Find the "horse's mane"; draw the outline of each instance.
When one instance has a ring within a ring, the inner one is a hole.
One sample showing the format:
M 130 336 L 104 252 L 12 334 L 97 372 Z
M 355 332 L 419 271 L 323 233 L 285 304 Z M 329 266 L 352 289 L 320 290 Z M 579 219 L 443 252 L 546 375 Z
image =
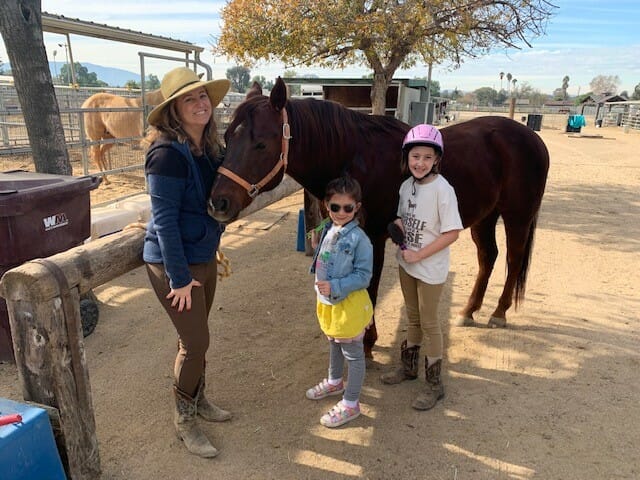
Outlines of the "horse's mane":
M 389 132 L 396 132 L 400 135 L 404 135 L 409 127 L 404 123 L 390 116 L 372 115 L 365 114 L 345 107 L 339 103 L 329 100 L 321 100 L 313 98 L 295 99 L 288 100 L 286 106 L 289 116 L 292 136 L 301 135 L 307 137 L 309 132 L 322 133 L 324 140 L 335 142 L 353 141 L 353 135 L 357 135 L 365 141 L 377 137 L 382 133 L 389 136 Z M 246 100 L 239 105 L 234 113 L 234 121 L 230 124 L 231 129 L 237 126 L 237 120 L 247 121 L 253 117 L 253 112 L 258 108 L 269 102 L 269 98 L 264 96 L 254 96 Z
M 334 101 L 309 98 L 307 99 L 295 99 L 288 102 L 292 136 L 297 127 L 304 126 L 306 132 L 323 132 L 325 140 L 342 144 L 347 144 L 356 140 L 371 143 L 371 139 L 378 138 L 381 134 L 387 136 L 394 131 L 403 136 L 408 128 L 404 123 L 390 116 L 374 115 L 365 114 L 348 108 Z

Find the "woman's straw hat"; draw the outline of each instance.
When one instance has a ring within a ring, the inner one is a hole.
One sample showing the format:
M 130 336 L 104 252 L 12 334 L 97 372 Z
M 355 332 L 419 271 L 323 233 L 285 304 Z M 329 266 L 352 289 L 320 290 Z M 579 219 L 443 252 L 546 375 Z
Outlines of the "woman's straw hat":
M 173 100 L 183 94 L 201 87 L 205 88 L 210 99 L 213 109 L 218 105 L 230 88 L 230 81 L 225 79 L 206 81 L 200 80 L 200 76 L 190 69 L 186 67 L 178 67 L 168 72 L 163 78 L 161 84 L 161 91 L 165 100 L 154 108 L 148 116 L 148 123 L 156 126 L 160 119 L 163 109 Z

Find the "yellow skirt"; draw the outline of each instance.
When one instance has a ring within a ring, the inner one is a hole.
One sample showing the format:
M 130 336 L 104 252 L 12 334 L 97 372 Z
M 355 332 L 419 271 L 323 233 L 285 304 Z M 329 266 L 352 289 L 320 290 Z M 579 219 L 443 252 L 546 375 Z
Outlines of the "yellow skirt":
M 365 328 L 370 322 L 373 316 L 373 306 L 367 291 L 368 290 L 362 289 L 350 293 L 344 300 L 337 304 L 333 305 L 328 305 L 317 301 L 317 316 L 322 330 L 325 335 L 338 339 L 342 338 L 346 339 L 355 337 L 362 333 Z

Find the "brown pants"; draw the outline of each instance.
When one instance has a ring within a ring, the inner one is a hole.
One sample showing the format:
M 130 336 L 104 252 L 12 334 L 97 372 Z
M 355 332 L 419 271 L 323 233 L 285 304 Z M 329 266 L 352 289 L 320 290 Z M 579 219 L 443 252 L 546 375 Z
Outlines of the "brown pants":
M 192 277 L 201 283 L 203 287 L 193 287 L 191 292 L 192 300 L 191 310 L 178 312 L 177 308 L 171 306 L 172 300 L 165 298 L 170 291 L 169 280 L 165 272 L 164 264 L 146 264 L 146 269 L 152 286 L 159 300 L 169 316 L 178 334 L 178 353 L 174 365 L 175 385 L 182 391 L 190 395 L 195 395 L 201 377 L 204 373 L 205 359 L 210 342 L 209 333 L 208 319 L 214 298 L 217 280 L 217 263 L 215 257 L 209 263 L 189 265 Z
M 426 283 L 411 276 L 401 267 L 399 267 L 399 278 L 407 312 L 408 322 L 407 340 L 409 344 L 421 345 L 424 336 L 427 342 L 423 347 L 427 356 L 437 358 L 443 356 L 443 336 L 441 326 L 437 315 L 438 305 L 444 284 L 438 284 L 434 285 Z

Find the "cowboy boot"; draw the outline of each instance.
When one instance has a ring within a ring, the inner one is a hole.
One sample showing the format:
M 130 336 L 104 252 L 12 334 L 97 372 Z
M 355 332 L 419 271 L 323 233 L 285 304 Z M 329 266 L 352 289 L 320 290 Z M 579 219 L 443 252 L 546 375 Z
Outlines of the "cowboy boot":
M 407 347 L 407 342 L 405 339 L 401 345 L 401 365 L 394 371 L 381 375 L 380 379 L 383 384 L 397 384 L 403 381 L 416 379 L 418 375 L 418 363 L 420 346 L 416 345 L 412 347 Z
M 425 365 L 426 387 L 424 391 L 414 400 L 412 407 L 417 410 L 428 410 L 432 408 L 436 405 L 437 401 L 442 399 L 445 395 L 444 386 L 441 379 L 441 373 L 442 359 L 437 360 L 431 364 L 428 364 L 428 360 L 425 356 Z
M 174 423 L 178 437 L 183 441 L 187 449 L 192 453 L 201 457 L 210 458 L 217 456 L 219 452 L 210 442 L 198 426 L 196 422 L 196 412 L 197 408 L 196 400 L 184 392 L 174 385 L 174 394 L 176 406 L 174 417 Z
M 231 419 L 232 415 L 231 412 L 225 410 L 208 401 L 204 394 L 205 384 L 205 377 L 203 375 L 198 386 L 196 397 L 196 413 L 204 420 L 210 422 L 223 422 Z

